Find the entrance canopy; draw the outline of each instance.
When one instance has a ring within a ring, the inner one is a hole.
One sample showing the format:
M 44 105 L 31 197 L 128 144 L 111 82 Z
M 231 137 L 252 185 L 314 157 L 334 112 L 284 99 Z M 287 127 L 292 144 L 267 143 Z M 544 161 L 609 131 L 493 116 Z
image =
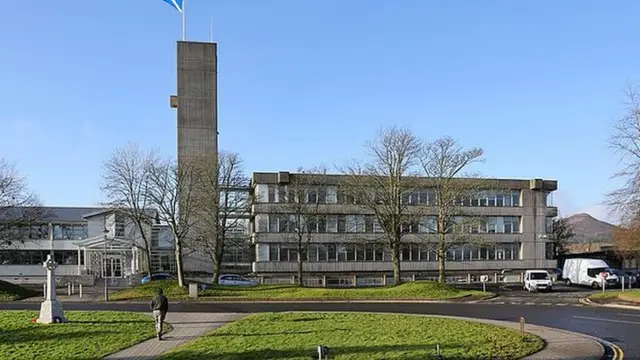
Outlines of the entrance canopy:
M 89 238 L 75 243 L 79 248 L 88 249 L 104 249 L 106 240 L 106 247 L 111 250 L 130 250 L 134 246 L 133 241 L 118 238 L 106 239 L 105 240 L 104 236 L 96 236 L 98 237 Z

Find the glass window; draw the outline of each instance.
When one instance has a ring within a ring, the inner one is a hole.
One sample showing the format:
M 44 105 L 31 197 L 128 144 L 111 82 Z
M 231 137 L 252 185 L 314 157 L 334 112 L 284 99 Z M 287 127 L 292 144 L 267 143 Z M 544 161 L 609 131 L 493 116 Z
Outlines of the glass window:
M 517 207 L 519 206 L 520 195 L 520 191 L 518 190 L 514 190 L 511 195 L 512 199 L 512 206 Z
M 545 245 L 545 259 L 550 260 L 555 259 L 555 251 L 553 242 L 546 242 Z
M 346 230 L 346 217 L 343 215 L 337 215 L 337 232 L 340 233 L 344 233 Z
M 318 202 L 318 192 L 317 188 L 313 187 L 311 187 L 306 189 L 306 203 L 313 204 L 319 203 Z
M 323 233 L 327 232 L 326 221 L 326 217 L 322 215 L 321 215 L 317 217 L 317 232 L 319 233 Z
M 274 232 L 278 232 L 278 230 L 279 216 L 275 214 L 269 214 L 268 217 L 269 228 L 269 232 L 276 233 Z
M 379 244 L 375 244 L 374 247 L 375 258 L 373 259 L 376 261 L 386 261 L 385 257 L 384 256 L 385 253 L 384 248 L 383 246 Z
M 308 261 L 313 262 L 318 261 L 318 245 L 316 244 L 309 244 L 308 259 Z
M 367 244 L 366 246 L 365 244 L 364 257 L 364 261 L 373 261 L 376 259 L 374 258 L 375 252 L 375 245 L 373 244 Z
M 364 221 L 365 219 L 365 232 L 368 233 L 373 233 L 373 229 L 374 225 L 375 217 L 374 215 L 366 215 Z
M 327 244 L 327 251 L 328 253 L 327 260 L 333 262 L 337 261 L 337 253 L 336 244 Z
M 479 196 L 479 206 L 484 207 L 486 207 L 488 204 L 487 197 L 487 193 L 485 192 L 480 192 L 478 196 Z
M 356 248 L 355 244 L 345 244 L 346 251 L 347 255 L 347 261 L 356 261 Z
M 511 198 L 510 193 L 505 193 L 507 194 L 503 194 L 504 198 L 504 206 L 507 207 L 511 207 L 512 205 L 512 196 Z
M 344 244 L 340 244 L 336 245 L 337 256 L 338 262 L 343 262 L 347 261 L 347 246 Z
M 318 261 L 327 261 L 328 259 L 328 246 L 325 244 L 317 244 L 318 252 Z
M 428 197 L 427 205 L 431 206 L 435 206 L 437 202 L 436 199 L 437 201 L 436 191 L 433 189 L 427 189 L 427 193 Z
M 406 244 L 407 245 L 403 245 L 401 249 L 401 260 L 404 261 L 411 261 L 411 258 L 410 245 Z
M 500 193 L 497 193 L 496 196 L 496 205 L 497 207 L 501 207 L 505 206 L 504 203 L 504 194 Z
M 505 244 L 496 244 L 496 260 L 506 260 L 506 248 Z
M 327 216 L 327 223 L 326 225 L 328 234 L 329 233 L 336 233 L 338 230 L 338 216 L 336 215 L 331 215 Z
M 487 197 L 487 206 L 491 207 L 495 207 L 496 205 L 496 193 L 494 192 L 488 192 Z
M 419 261 L 419 256 L 420 248 L 418 245 L 412 244 L 410 249 L 411 257 L 411 261 Z
M 336 204 L 337 202 L 337 188 L 334 186 L 328 186 L 330 187 L 326 187 L 326 203 L 329 204 Z
M 269 185 L 268 188 L 268 202 L 271 203 L 275 203 L 276 201 L 276 186 L 274 185 Z
M 283 233 L 289 232 L 289 218 L 285 215 L 280 215 L 282 216 L 278 216 L 278 232 Z
M 554 220 L 553 217 L 546 217 L 545 220 L 545 232 L 548 234 L 552 234 L 553 232 L 553 224 Z
M 365 245 L 360 244 L 357 244 L 355 245 L 356 249 L 356 261 L 365 261 L 365 253 L 366 249 Z
M 346 215 L 345 218 L 345 222 L 346 232 L 350 233 L 354 233 L 357 232 L 357 223 L 356 216 L 354 215 Z M 339 230 L 340 228 L 340 222 L 339 224 Z

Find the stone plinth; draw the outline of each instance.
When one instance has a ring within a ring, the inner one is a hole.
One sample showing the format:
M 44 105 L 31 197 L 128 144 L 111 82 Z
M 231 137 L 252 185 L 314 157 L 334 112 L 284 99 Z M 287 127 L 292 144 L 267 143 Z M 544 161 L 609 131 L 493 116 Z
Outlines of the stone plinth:
M 47 271 L 47 284 L 45 301 L 41 303 L 40 315 L 37 321 L 39 323 L 44 323 L 48 324 L 58 322 L 68 322 L 64 314 L 62 303 L 57 300 L 56 295 L 55 272 L 57 265 L 53 260 L 49 254 L 46 261 L 43 264 Z

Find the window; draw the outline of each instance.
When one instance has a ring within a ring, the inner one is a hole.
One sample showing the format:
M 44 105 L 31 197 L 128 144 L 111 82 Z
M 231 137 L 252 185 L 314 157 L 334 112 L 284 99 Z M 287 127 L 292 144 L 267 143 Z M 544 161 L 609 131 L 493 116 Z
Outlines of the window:
M 279 252 L 279 248 L 280 250 L 279 244 L 270 244 L 269 249 L 269 261 L 280 261 Z
M 365 249 L 364 250 L 364 261 L 373 261 L 376 259 L 374 258 L 375 252 L 375 245 L 371 244 L 364 245 Z
M 342 233 L 346 232 L 346 217 L 343 215 L 338 215 L 337 218 L 337 231 L 338 233 Z
M 360 244 L 357 244 L 355 245 L 356 249 L 356 261 L 365 261 L 365 253 L 366 249 L 365 245 Z
M 406 244 L 407 245 L 403 245 L 401 249 L 401 260 L 404 261 L 411 261 L 411 258 L 410 245 Z
M 505 206 L 504 203 L 504 195 L 502 193 L 498 193 L 497 195 L 496 193 L 496 205 L 497 207 L 501 207 Z
M 319 187 L 317 191 L 318 191 L 317 196 L 317 201 L 319 204 L 323 204 L 327 203 L 327 189 L 328 188 L 320 186 L 322 187 Z
M 327 256 L 328 248 L 326 244 L 317 244 L 318 252 L 318 261 L 327 261 Z
M 327 232 L 326 216 L 318 216 L 317 219 L 317 232 L 319 233 L 323 233 Z
M 343 244 L 338 244 L 336 247 L 337 256 L 337 260 L 338 262 L 342 262 L 346 261 L 347 257 L 347 246 Z
M 278 221 L 278 232 L 283 233 L 289 232 L 290 231 L 289 226 L 289 220 L 287 216 L 285 215 L 281 215 L 277 217 Z
M 375 244 L 377 245 L 374 245 L 375 259 L 373 260 L 378 261 L 386 261 L 385 254 L 385 247 L 379 244 Z M 389 259 L 390 261 L 390 256 Z
M 419 232 L 422 233 L 436 233 L 437 231 L 437 217 L 433 216 L 429 216 L 427 217 L 423 217 L 421 222 L 419 225 Z
M 545 259 L 550 260 L 555 259 L 555 250 L 553 242 L 546 242 L 545 245 Z
M 327 259 L 328 261 L 333 262 L 337 261 L 337 253 L 336 244 L 327 244 L 327 254 L 328 252 Z
M 512 206 L 516 207 L 520 206 L 519 204 L 520 196 L 520 192 L 519 190 L 515 190 L 511 192 L 512 202 Z
M 334 233 L 338 232 L 338 216 L 336 215 L 329 215 L 328 217 L 327 215 L 326 231 L 329 233 Z
M 495 207 L 496 205 L 496 193 L 494 192 L 489 192 L 487 195 L 487 206 L 491 207 Z
M 121 214 L 116 214 L 115 217 L 115 237 L 119 237 L 122 238 L 126 236 L 125 231 L 125 216 Z
M 519 218 L 517 217 L 504 217 L 504 233 L 508 234 L 513 233 L 519 233 L 520 231 L 519 222 Z
M 279 215 L 274 214 L 270 214 L 269 216 L 268 214 L 268 221 L 269 227 L 268 231 L 274 233 L 278 232 Z
M 318 260 L 318 244 L 309 244 L 308 259 L 308 261 L 313 262 L 319 261 Z
M 328 186 L 330 187 L 326 187 L 326 203 L 329 204 L 336 204 L 337 202 L 337 188 L 334 186 Z
M 275 203 L 276 201 L 276 187 L 273 185 L 269 185 L 268 188 L 268 202 L 271 203 Z
M 552 234 L 553 232 L 553 225 L 554 221 L 553 217 L 546 217 L 545 220 L 545 232 L 548 234 Z
M 355 244 L 347 244 L 345 245 L 346 251 L 347 261 L 355 261 L 356 259 L 356 248 Z
M 306 189 L 306 203 L 310 204 L 314 204 L 318 203 L 318 193 L 317 188 L 313 187 L 311 187 Z

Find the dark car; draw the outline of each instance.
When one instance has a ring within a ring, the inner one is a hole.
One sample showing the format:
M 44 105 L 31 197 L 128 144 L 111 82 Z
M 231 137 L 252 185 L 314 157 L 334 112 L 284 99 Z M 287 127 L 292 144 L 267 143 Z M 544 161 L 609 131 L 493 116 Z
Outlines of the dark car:
M 145 284 L 151 282 L 149 281 L 158 280 L 167 280 L 176 279 L 170 274 L 163 273 L 159 273 L 157 274 L 152 274 L 151 278 L 150 279 L 148 275 L 141 279 L 141 284 Z
M 636 276 L 631 276 L 626 272 L 623 271 L 619 269 L 610 269 L 612 273 L 616 275 L 618 277 L 617 286 L 622 286 L 623 282 L 622 278 L 623 280 L 624 278 L 624 284 L 625 288 L 630 286 L 635 287 L 637 283 L 637 279 L 638 280 Z

